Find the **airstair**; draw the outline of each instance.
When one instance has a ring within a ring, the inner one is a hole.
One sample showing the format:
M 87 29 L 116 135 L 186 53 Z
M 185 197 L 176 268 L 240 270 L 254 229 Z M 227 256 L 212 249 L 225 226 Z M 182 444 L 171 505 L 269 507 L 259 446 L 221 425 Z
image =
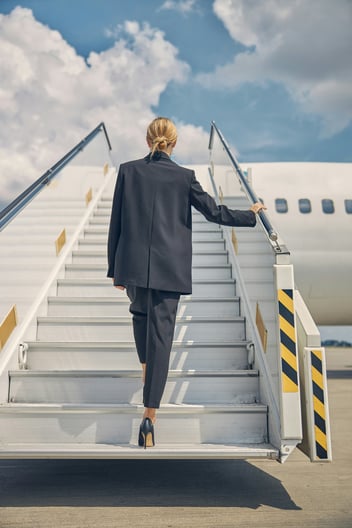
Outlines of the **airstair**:
M 264 213 L 255 228 L 226 228 L 207 222 L 197 211 L 193 210 L 193 295 L 180 297 L 169 375 L 156 426 L 156 447 L 144 450 L 137 446 L 138 430 L 143 410 L 141 371 L 134 344 L 127 294 L 115 289 L 106 277 L 106 243 L 116 171 L 110 157 L 111 148 L 104 125 L 100 124 L 94 131 L 42 177 L 37 185 L 0 214 L 1 290 L 0 367 L 0 458 L 266 458 L 284 461 L 299 443 L 312 460 L 331 460 L 331 455 L 324 355 L 319 334 L 295 286 L 289 253 Z M 211 168 L 199 168 L 196 175 L 215 198 L 233 208 L 247 209 L 256 198 L 247 177 L 242 172 L 221 133 L 213 122 L 210 142 Z M 319 387 L 319 404 L 315 403 L 317 382 Z

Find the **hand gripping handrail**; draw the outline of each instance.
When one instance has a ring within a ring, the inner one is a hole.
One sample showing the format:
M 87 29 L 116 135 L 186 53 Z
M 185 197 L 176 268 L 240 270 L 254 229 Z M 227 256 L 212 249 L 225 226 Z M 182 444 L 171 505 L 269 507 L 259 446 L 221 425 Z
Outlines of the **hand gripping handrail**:
M 50 168 L 23 192 L 19 195 L 4 209 L 0 213 L 0 232 L 14 218 L 35 196 L 43 190 L 44 186 L 48 184 L 82 149 L 94 139 L 97 134 L 103 131 L 110 152 L 112 149 L 111 145 L 104 122 L 102 122 L 96 127 L 72 149 Z
M 235 157 L 232 153 L 223 135 L 216 125 L 213 120 L 211 123 L 211 129 L 209 143 L 209 150 L 211 150 L 213 143 L 214 131 L 216 132 L 237 174 L 242 186 L 251 202 L 255 203 L 260 201 L 244 175 L 240 167 L 238 162 Z M 277 243 L 278 238 L 277 234 L 264 211 L 260 211 L 258 214 L 270 240 Z

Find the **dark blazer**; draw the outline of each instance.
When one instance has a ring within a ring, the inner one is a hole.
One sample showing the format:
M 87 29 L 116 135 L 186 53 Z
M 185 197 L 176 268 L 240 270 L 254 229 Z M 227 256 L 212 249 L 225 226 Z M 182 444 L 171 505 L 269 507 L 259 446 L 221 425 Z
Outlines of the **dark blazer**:
M 165 152 L 157 152 L 153 157 L 149 155 L 142 159 L 121 164 L 119 171 L 113 200 L 108 241 L 108 277 L 114 278 L 114 285 L 132 285 L 187 294 L 192 292 L 192 220 L 191 205 L 204 215 L 207 220 L 220 224 L 232 226 L 256 226 L 256 215 L 251 211 L 234 211 L 223 205 L 217 206 L 213 198 L 204 191 L 195 177 L 194 171 L 178 166 Z

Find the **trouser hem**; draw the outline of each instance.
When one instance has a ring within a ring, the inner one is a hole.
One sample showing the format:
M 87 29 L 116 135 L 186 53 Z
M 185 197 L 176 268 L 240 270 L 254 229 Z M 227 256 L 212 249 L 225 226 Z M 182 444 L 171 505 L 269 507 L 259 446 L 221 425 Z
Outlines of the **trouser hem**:
M 159 409 L 160 407 L 160 403 L 150 402 L 146 403 L 144 403 L 144 407 L 147 408 L 152 408 Z

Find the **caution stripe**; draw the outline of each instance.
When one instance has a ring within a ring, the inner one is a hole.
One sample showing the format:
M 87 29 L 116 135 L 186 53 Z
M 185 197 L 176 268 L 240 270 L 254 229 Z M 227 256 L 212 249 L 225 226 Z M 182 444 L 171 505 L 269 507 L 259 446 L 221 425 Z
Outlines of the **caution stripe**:
M 280 338 L 281 363 L 282 373 L 282 389 L 284 393 L 291 392 L 298 392 L 298 369 L 296 347 L 296 339 L 294 314 L 293 289 L 280 289 L 278 292 L 279 318 Z
M 323 371 L 322 354 L 320 350 L 311 350 L 311 371 L 313 395 L 314 426 L 315 440 L 316 454 L 319 459 L 327 459 L 328 457 L 326 418 L 324 390 L 324 382 Z

